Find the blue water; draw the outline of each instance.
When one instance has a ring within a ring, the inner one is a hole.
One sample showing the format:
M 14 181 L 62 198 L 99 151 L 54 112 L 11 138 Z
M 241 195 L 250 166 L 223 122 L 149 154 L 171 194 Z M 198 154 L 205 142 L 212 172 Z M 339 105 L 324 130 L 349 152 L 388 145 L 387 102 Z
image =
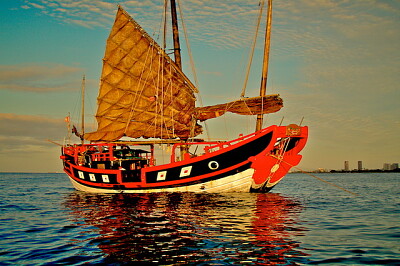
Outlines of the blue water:
M 321 174 L 316 175 L 360 195 L 355 196 L 304 174 L 289 174 L 271 193 L 265 194 L 236 193 L 232 194 L 197 194 L 179 193 L 143 194 L 95 195 L 75 191 L 64 174 L 10 174 L 0 173 L 0 265 L 128 265 L 134 263 L 152 265 L 275 265 L 400 265 L 400 226 L 399 173 Z

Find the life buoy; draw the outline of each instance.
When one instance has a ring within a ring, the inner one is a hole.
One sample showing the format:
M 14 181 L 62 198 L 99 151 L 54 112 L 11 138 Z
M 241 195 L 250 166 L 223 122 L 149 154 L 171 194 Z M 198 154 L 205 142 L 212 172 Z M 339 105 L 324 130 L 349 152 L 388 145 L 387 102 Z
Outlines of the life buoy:
M 208 164 L 208 166 L 211 170 L 215 170 L 219 168 L 219 166 L 218 162 L 214 161 L 210 161 Z

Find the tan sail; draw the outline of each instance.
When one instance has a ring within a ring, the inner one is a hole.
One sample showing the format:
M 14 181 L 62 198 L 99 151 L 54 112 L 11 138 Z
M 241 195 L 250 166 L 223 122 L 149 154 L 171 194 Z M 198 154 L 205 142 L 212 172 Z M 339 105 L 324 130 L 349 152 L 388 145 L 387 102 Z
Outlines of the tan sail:
M 115 21 L 107 42 L 103 65 L 98 102 L 98 108 L 96 116 L 98 127 L 97 131 L 85 134 L 85 139 L 92 141 L 114 141 L 124 136 L 136 138 L 140 137 L 151 138 L 187 138 L 191 134 L 192 118 L 195 106 L 195 99 L 194 92 L 198 92 L 196 88 L 158 44 L 121 8 L 119 7 Z M 198 124 L 192 135 L 195 136 L 201 133 L 201 128 Z
M 238 100 L 223 104 L 213 105 L 214 106 L 199 107 L 195 109 L 195 116 L 198 120 L 202 121 L 220 116 L 227 112 L 231 112 L 236 114 L 245 115 L 251 115 L 273 113 L 279 111 L 283 106 L 283 102 L 279 95 L 268 95 L 261 97 L 261 96 L 249 98 L 243 98 Z
M 197 89 L 184 74 L 179 67 L 165 52 L 144 30 L 141 26 L 120 7 L 119 7 L 113 27 L 107 40 L 102 72 L 96 117 L 98 124 L 97 131 L 85 134 L 85 139 L 94 142 L 107 141 L 105 142 L 115 141 L 125 136 L 133 138 L 151 138 L 172 139 L 179 138 L 184 140 L 202 134 L 202 127 L 195 122 L 202 121 L 220 116 L 227 112 L 243 115 L 253 115 L 277 112 L 283 107 L 282 99 L 277 95 L 270 95 L 247 98 L 243 98 L 232 102 L 204 107 L 195 107 L 195 93 Z

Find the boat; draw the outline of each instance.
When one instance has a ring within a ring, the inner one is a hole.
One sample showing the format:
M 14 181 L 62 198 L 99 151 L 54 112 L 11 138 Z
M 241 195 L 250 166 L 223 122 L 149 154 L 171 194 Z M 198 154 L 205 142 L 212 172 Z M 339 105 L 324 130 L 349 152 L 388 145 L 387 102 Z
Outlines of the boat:
M 235 192 L 268 192 L 285 176 L 292 167 L 298 165 L 302 157 L 299 153 L 305 146 L 308 136 L 308 127 L 295 124 L 283 125 L 273 125 L 263 128 L 263 115 L 279 111 L 283 106 L 283 101 L 278 94 L 266 95 L 266 88 L 270 33 L 273 1 L 269 0 L 265 41 L 263 69 L 259 96 L 251 97 L 241 97 L 236 101 L 210 106 L 196 106 L 196 96 L 198 89 L 183 72 L 180 55 L 179 35 L 175 0 L 170 0 L 173 28 L 174 60 L 167 54 L 165 46 L 161 46 L 119 5 L 113 26 L 107 39 L 97 104 L 97 130 L 89 133 L 79 132 L 74 126 L 73 131 L 83 140 L 77 144 L 63 143 L 61 158 L 64 170 L 75 189 L 93 193 L 140 193 L 163 192 L 207 192 L 212 193 Z M 221 116 L 227 112 L 243 115 L 257 115 L 256 131 L 231 140 L 206 140 L 197 137 L 203 132 L 202 122 Z M 159 164 L 155 150 L 159 146 L 172 150 L 168 163 Z

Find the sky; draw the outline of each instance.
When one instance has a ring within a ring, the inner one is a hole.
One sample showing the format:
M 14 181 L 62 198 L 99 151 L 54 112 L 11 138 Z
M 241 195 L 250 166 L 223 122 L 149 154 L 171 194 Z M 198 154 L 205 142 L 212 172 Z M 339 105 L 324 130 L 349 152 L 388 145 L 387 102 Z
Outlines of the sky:
M 299 166 L 303 170 L 324 169 L 344 169 L 344 161 L 349 161 L 352 169 L 357 167 L 357 161 L 363 161 L 364 168 L 373 169 L 382 168 L 383 163 L 400 163 L 400 0 L 274 0 L 273 5 L 273 17 L 267 94 L 280 94 L 284 101 L 284 107 L 277 113 L 265 115 L 264 125 L 300 123 L 309 127 L 309 140 L 302 153 L 303 159 Z M 48 141 L 63 143 L 67 134 L 65 118 L 69 113 L 77 125 L 80 113 L 80 95 L 82 76 L 86 76 L 86 118 L 88 131 L 96 129 L 94 117 L 105 44 L 119 3 L 156 40 L 160 30 L 162 0 L 107 1 L 103 0 L 0 0 L 0 172 L 61 172 L 62 166 L 59 158 L 60 147 Z M 202 105 L 211 105 L 238 99 L 242 90 L 251 43 L 253 39 L 259 0 L 180 0 L 180 4 L 194 62 Z M 208 121 L 209 137 L 213 139 L 235 139 L 240 133 L 249 134 L 255 130 L 255 118 L 230 114 Z M 258 95 L 262 54 L 263 25 L 262 24 L 246 93 L 248 97 Z M 189 56 L 183 52 L 183 69 L 191 79 Z

